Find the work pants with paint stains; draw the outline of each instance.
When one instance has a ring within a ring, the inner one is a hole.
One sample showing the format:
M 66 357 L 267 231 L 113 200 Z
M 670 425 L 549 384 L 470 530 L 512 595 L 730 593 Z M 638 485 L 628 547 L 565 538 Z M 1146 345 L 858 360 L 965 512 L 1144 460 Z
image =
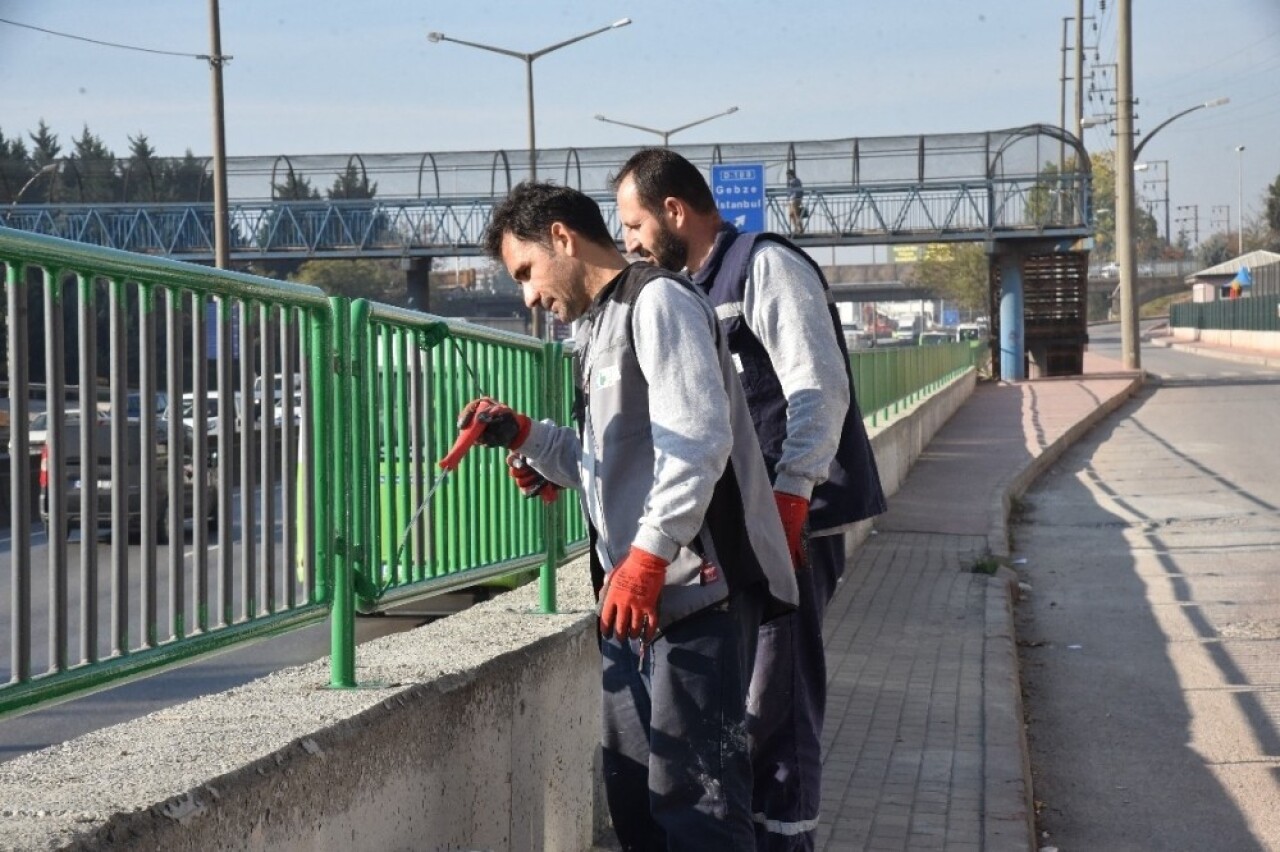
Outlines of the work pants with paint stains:
M 623 849 L 636 852 L 750 850 L 754 844 L 751 816 L 751 768 L 748 750 L 745 708 L 764 597 L 757 587 L 733 593 L 726 602 L 679 621 L 645 650 L 642 665 L 637 642 L 602 639 L 603 731 L 603 772 L 612 821 Z
M 796 612 L 762 625 L 748 703 L 748 726 L 751 742 L 753 770 L 753 810 L 758 852 L 800 852 L 814 849 L 814 834 L 820 813 L 821 741 L 826 695 L 826 672 L 822 628 L 825 611 L 844 566 L 844 535 L 811 537 L 808 542 L 809 566 L 796 572 L 801 604 Z

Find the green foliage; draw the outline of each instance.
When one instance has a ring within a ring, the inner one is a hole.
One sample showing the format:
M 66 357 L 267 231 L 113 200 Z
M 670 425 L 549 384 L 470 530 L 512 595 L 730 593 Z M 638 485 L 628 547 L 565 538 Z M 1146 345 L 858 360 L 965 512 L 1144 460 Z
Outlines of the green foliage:
M 394 262 L 362 259 L 353 261 L 331 261 L 313 260 L 302 263 L 294 274 L 289 276 L 290 280 L 317 286 L 331 296 L 346 296 L 352 298 L 363 298 L 395 305 L 405 305 L 407 297 L 407 289 L 404 277 L 398 270 Z
M 11 204 L 22 187 L 31 176 L 28 153 L 25 144 L 21 138 L 13 139 L 6 138 L 0 131 L 0 203 Z
M 1095 239 L 1094 258 L 1112 261 L 1116 257 L 1115 235 L 1116 227 L 1116 177 L 1113 151 L 1095 152 L 1090 155 L 1093 168 L 1093 201 L 1095 217 Z M 1153 260 L 1164 256 L 1170 247 L 1169 243 L 1160 235 L 1158 222 L 1149 211 L 1135 207 L 1132 224 L 1135 257 L 1140 260 Z
M 116 172 L 116 157 L 100 138 L 91 133 L 86 124 L 80 137 L 73 140 L 74 150 L 67 158 L 67 163 L 61 174 L 76 201 L 94 203 L 116 201 L 119 197 L 120 179 Z
M 1265 222 L 1268 228 L 1273 232 L 1280 235 L 1280 174 L 1268 188 L 1264 208 Z
M 333 199 L 370 199 L 375 196 L 377 189 L 377 183 L 370 184 L 367 175 L 353 163 L 349 163 L 344 173 L 337 176 L 333 185 L 328 191 L 328 198 Z
M 1196 253 L 1197 261 L 1205 267 L 1213 266 L 1226 261 L 1235 256 L 1236 245 L 1234 240 L 1229 240 L 1228 234 L 1219 232 L 1212 235 L 1202 242 Z
M 940 294 L 947 300 L 956 302 L 961 309 L 984 312 L 987 307 L 990 276 L 988 259 L 981 244 L 953 244 L 948 246 L 949 251 L 926 252 L 925 258 L 916 265 L 916 276 L 920 283 Z
M 311 200 L 320 198 L 319 192 L 312 187 L 309 179 L 304 175 L 298 175 L 293 169 L 289 167 L 284 182 L 273 184 L 274 197 L 280 200 Z

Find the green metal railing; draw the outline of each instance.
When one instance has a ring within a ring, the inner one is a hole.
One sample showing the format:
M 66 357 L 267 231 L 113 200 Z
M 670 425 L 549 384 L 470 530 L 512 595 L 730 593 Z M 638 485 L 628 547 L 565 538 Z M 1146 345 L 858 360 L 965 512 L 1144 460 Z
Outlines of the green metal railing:
M 1280 295 L 1262 295 L 1258 296 L 1201 303 L 1184 303 L 1172 305 L 1170 309 L 1170 326 L 1177 328 L 1189 328 L 1211 330 L 1256 331 L 1280 331 Z
M 979 367 L 989 354 L 984 343 L 976 340 L 935 345 L 858 350 L 851 352 L 849 358 L 859 407 L 866 421 L 874 426 L 929 395 L 968 370 Z
M 542 611 L 556 610 L 555 567 L 585 547 L 586 527 L 575 495 L 564 491 L 554 503 L 523 499 L 507 481 L 504 452 L 477 447 L 426 501 L 441 459 L 456 437 L 455 417 L 469 399 L 487 393 L 535 417 L 572 422 L 573 366 L 562 345 L 360 300 L 330 298 L 312 288 L 0 229 L 0 260 L 6 267 L 5 323 L 9 412 L 17 425 L 26 420 L 30 371 L 36 361 L 45 367 L 43 395 L 50 400 L 49 478 L 59 484 L 65 471 L 62 392 L 106 382 L 116 412 L 136 382 L 144 400 L 163 388 L 172 401 L 193 394 L 196 413 L 189 426 L 191 447 L 210 446 L 209 491 L 193 487 L 189 513 L 182 497 L 162 505 L 144 499 L 137 547 L 122 534 L 134 514 L 119 498 L 104 517 L 113 536 L 107 560 L 98 566 L 98 549 L 67 539 L 71 500 L 60 485 L 49 486 L 50 534 L 44 542 L 33 531 L 28 482 L 32 468 L 26 429 L 9 430 L 11 550 L 0 558 L 11 592 L 0 604 L 0 634 L 10 636 L 6 684 L 0 684 L 0 716 L 183 662 L 227 647 L 330 617 L 333 687 L 355 686 L 355 615 L 446 590 L 538 572 Z M 873 426 L 971 368 L 986 350 L 965 343 L 854 352 L 851 357 L 860 408 Z M 163 474 L 171 495 L 182 492 L 182 453 L 155 453 L 160 430 L 177 447 L 184 429 L 170 413 L 161 427 L 140 416 L 141 438 L 111 416 L 110 460 L 87 483 L 108 477 L 112 495 L 124 494 L 126 451 L 142 450 L 142 492 L 150 493 Z M 27 338 L 28 307 L 43 304 L 45 339 Z M 190 549 L 159 539 L 160 516 L 180 539 L 190 521 Z M 97 357 L 94 317 L 109 315 L 106 355 Z M 93 528 L 94 485 L 85 484 L 80 524 Z M 47 602 L 32 592 L 37 571 L 50 577 Z M 301 389 L 297 404 L 287 390 L 273 404 L 270 387 L 292 388 L 295 377 Z M 203 399 L 216 400 L 216 418 L 201 417 Z M 50 635 L 47 654 L 30 641 L 43 630 Z

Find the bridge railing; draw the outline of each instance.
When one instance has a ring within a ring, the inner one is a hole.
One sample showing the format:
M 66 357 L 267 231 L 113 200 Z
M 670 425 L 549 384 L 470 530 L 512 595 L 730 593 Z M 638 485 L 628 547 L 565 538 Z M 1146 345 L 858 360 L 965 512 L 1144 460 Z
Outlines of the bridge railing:
M 440 459 L 455 438 L 455 415 L 470 398 L 487 392 L 539 417 L 571 422 L 572 364 L 560 345 L 360 300 L 326 297 L 317 289 L 0 229 L 0 261 L 7 275 L 3 322 L 5 365 L 9 547 L 0 551 L 0 634 L 8 638 L 0 669 L 0 715 L 17 712 L 329 617 L 333 629 L 332 680 L 338 686 L 354 685 L 354 615 L 415 597 L 538 570 L 545 609 L 555 610 L 555 566 L 584 546 L 585 530 L 575 494 L 564 493 L 552 504 L 521 499 L 506 478 L 504 453 L 477 448 L 427 499 Z M 971 349 L 962 344 L 854 353 L 851 358 L 861 410 L 873 424 L 971 367 Z M 49 428 L 40 436 L 28 427 L 32 411 L 40 405 Z
M 821 185 L 806 189 L 803 236 L 810 240 L 886 242 L 970 239 L 987 234 L 1075 232 L 1087 227 L 1088 179 L 1079 177 L 1050 181 L 1034 176 L 1024 178 L 855 186 Z M 229 207 L 230 251 L 239 258 L 329 257 L 476 254 L 495 201 L 493 197 L 235 203 Z M 21 206 L 0 212 L 0 222 L 19 229 L 121 250 L 203 260 L 213 257 L 213 205 L 162 204 L 148 205 Z M 785 189 L 768 193 L 765 225 L 778 233 L 792 234 Z M 599 193 L 594 196 L 619 242 L 622 236 L 613 193 Z

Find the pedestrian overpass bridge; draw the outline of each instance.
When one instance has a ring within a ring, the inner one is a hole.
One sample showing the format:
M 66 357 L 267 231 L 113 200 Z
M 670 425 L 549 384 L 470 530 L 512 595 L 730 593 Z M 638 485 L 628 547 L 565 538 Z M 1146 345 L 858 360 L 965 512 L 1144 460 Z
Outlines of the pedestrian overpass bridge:
M 809 246 L 976 241 L 1037 240 L 1066 246 L 1091 234 L 1090 162 L 1079 140 L 1057 127 L 1034 125 L 979 133 L 675 147 L 704 170 L 717 163 L 765 164 L 768 229 L 790 234 L 785 172 L 792 167 L 804 182 L 807 221 L 796 242 Z M 494 203 L 528 175 L 526 152 L 498 151 L 438 153 L 245 157 L 228 159 L 230 255 L 233 261 L 289 259 L 416 258 L 476 254 Z M 121 159 L 113 176 L 121 201 L 89 200 L 105 183 L 100 176 L 79 173 L 74 158 L 60 166 L 61 204 L 14 204 L 0 214 L 0 225 L 107 247 L 201 262 L 214 258 L 211 164 L 206 161 L 194 201 L 164 202 L 126 200 L 154 194 L 165 160 L 140 165 Z M 537 152 L 538 177 L 578 188 L 598 200 L 614 233 L 620 233 L 610 179 L 636 147 L 543 149 Z M 323 188 L 346 175 L 365 197 L 296 200 L 280 196 L 302 187 Z

